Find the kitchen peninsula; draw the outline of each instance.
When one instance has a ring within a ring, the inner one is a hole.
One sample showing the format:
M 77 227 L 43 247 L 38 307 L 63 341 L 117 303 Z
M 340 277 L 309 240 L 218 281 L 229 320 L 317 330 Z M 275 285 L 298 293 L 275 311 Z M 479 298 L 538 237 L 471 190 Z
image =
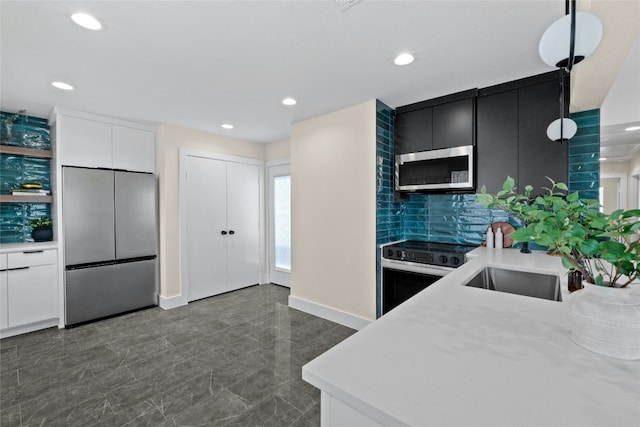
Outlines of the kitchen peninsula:
M 513 249 L 501 250 L 478 248 L 469 254 L 470 260 L 422 292 L 303 367 L 303 379 L 322 390 L 322 426 L 329 426 L 556 426 L 637 426 L 640 421 L 640 362 L 619 360 L 595 354 L 571 342 L 565 303 L 464 286 L 467 281 L 487 266 L 560 276 L 564 302 L 569 298 L 565 271 L 558 258 L 537 251 L 527 255 Z

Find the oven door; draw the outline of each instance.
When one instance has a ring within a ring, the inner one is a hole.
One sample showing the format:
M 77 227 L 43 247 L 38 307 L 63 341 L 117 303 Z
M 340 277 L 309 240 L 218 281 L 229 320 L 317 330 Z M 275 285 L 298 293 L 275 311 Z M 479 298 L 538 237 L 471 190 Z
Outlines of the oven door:
M 382 293 L 382 313 L 383 315 L 434 283 L 446 274 L 446 270 L 435 269 L 428 272 L 424 271 L 420 272 L 413 271 L 399 270 L 392 268 L 383 268 Z M 411 270 L 420 270 L 418 267 Z M 428 267 L 421 270 L 430 270 Z

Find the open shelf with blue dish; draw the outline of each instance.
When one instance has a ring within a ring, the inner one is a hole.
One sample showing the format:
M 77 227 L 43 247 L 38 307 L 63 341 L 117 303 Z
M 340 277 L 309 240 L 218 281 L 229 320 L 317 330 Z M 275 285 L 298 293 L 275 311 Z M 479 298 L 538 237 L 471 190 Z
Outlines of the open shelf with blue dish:
M 51 182 L 51 163 L 52 155 L 49 126 L 46 119 L 28 116 L 22 112 L 18 113 L 0 112 L 0 244 L 33 242 L 31 221 L 40 218 L 51 217 L 51 205 L 53 201 Z

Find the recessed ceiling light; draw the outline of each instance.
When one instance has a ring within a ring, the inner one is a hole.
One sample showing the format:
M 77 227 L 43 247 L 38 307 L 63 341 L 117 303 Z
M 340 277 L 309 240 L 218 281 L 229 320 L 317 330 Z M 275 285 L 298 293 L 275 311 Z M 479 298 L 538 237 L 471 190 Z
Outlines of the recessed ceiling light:
M 395 58 L 394 61 L 395 64 L 401 66 L 407 65 L 413 62 L 414 60 L 414 56 L 408 53 L 402 53 Z
M 73 90 L 74 88 L 73 86 L 67 83 L 58 81 L 55 81 L 51 83 L 51 85 L 59 89 L 69 91 Z
M 282 103 L 287 106 L 292 106 L 296 104 L 297 102 L 296 100 L 290 97 L 289 97 L 282 100 Z
M 84 13 L 75 13 L 71 15 L 71 19 L 78 25 L 86 29 L 97 31 L 101 30 L 105 27 L 102 22 L 96 18 L 88 14 Z
M 599 158 L 599 161 L 605 161 L 608 159 L 606 157 L 603 157 Z
M 233 125 L 229 124 L 224 124 L 223 123 L 222 128 L 227 129 L 233 129 Z
M 625 128 L 625 131 L 633 131 L 640 130 L 640 126 L 633 126 Z

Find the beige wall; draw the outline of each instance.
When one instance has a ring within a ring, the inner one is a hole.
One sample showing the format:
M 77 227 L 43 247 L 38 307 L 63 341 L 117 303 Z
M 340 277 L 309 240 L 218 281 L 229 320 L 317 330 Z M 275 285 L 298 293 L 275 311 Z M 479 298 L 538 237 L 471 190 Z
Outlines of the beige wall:
M 160 274 L 160 295 L 167 298 L 180 295 L 181 291 L 180 274 L 180 256 L 179 181 L 179 148 L 187 148 L 263 160 L 265 155 L 265 145 L 221 136 L 186 128 L 163 124 L 159 127 L 157 137 L 157 169 L 159 180 L 159 222 Z
M 640 153 L 637 153 L 630 161 L 622 162 L 601 162 L 600 169 L 601 175 L 611 174 L 615 175 L 626 174 L 627 178 L 627 209 L 637 209 L 639 206 L 639 191 L 640 183 L 638 178 L 634 176 L 640 174 Z M 607 187 L 605 187 L 604 189 L 606 198 Z M 601 177 L 601 187 L 604 181 Z
M 267 144 L 265 146 L 265 155 L 264 160 L 267 161 L 286 159 L 290 159 L 290 140 L 285 140 L 283 141 Z
M 640 172 L 640 152 L 638 152 L 632 159 L 629 163 L 629 170 L 631 174 L 636 174 Z
M 301 122 L 292 126 L 290 142 L 292 179 L 292 262 L 291 295 L 369 319 L 375 319 L 376 277 L 375 235 L 376 231 L 375 167 L 376 163 L 376 104 L 373 100 L 358 105 Z
M 603 187 L 604 197 L 603 205 L 605 213 L 611 213 L 612 211 L 617 209 L 617 179 L 610 178 L 608 179 L 602 177 L 608 174 L 616 175 L 623 174 L 627 175 L 627 200 L 627 207 L 632 206 L 628 203 L 633 201 L 630 170 L 630 162 L 613 162 L 601 162 L 600 167 L 600 172 L 601 176 L 600 181 L 600 186 Z
M 614 211 L 618 209 L 619 203 L 618 187 L 620 179 L 615 178 L 600 178 L 600 186 L 603 190 L 603 199 L 601 202 L 604 214 L 610 214 Z

